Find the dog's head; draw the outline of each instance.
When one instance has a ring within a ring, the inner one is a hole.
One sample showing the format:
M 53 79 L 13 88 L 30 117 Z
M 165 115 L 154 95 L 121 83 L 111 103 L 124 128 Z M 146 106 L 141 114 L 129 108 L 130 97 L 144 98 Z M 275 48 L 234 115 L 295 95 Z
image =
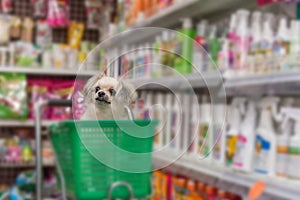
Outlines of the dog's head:
M 133 87 L 129 84 L 111 77 L 107 76 L 104 74 L 98 74 L 100 75 L 96 75 L 89 79 L 85 86 L 84 90 L 85 98 L 86 103 L 93 103 L 97 105 L 105 105 L 109 106 L 113 102 L 118 102 L 118 104 L 130 105 L 133 101 L 134 102 L 137 96 Z

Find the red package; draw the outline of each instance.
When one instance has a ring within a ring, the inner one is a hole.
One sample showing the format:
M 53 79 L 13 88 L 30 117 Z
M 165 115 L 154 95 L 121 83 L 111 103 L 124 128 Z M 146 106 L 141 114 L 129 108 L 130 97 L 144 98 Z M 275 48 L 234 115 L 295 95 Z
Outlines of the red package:
M 77 120 L 81 118 L 81 117 L 84 113 L 86 108 L 86 105 L 84 101 L 84 95 L 83 90 L 86 83 L 86 81 L 82 80 L 76 80 L 76 83 L 74 84 L 74 88 L 73 103 L 73 119 Z
M 52 86 L 51 93 L 51 99 L 71 99 L 74 89 L 74 80 L 55 79 L 55 80 L 52 81 L 56 84 Z M 50 118 L 54 120 L 62 120 L 71 119 L 72 117 L 72 108 L 70 107 L 52 107 L 51 109 L 51 113 Z
M 34 119 L 34 105 L 41 101 L 47 100 L 49 99 L 51 95 L 50 88 L 52 83 L 51 80 L 43 78 L 28 78 L 28 96 L 30 97 L 29 106 L 29 117 L 30 119 Z M 49 119 L 50 111 L 50 109 L 46 107 L 42 109 L 41 115 L 42 119 Z

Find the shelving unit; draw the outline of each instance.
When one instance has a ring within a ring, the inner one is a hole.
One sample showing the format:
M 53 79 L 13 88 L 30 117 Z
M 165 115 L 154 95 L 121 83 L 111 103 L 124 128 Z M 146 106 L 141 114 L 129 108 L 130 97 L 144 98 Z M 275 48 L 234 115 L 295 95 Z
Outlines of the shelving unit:
M 128 81 L 133 84 L 139 89 L 161 89 L 166 88 L 173 89 L 171 88 L 178 89 L 186 89 L 187 87 L 194 88 L 201 88 L 205 87 L 212 88 L 217 87 L 221 84 L 222 80 L 222 76 L 219 73 L 215 72 L 211 72 L 207 73 L 203 73 L 201 74 L 195 73 L 182 76 L 172 76 L 157 78 L 147 78 L 133 79 Z
M 266 183 L 265 193 L 279 197 L 287 199 L 298 199 L 300 195 L 300 183 L 297 181 L 288 180 L 284 179 L 270 177 L 253 173 L 245 173 L 239 172 L 229 168 L 218 166 L 219 165 L 209 163 L 204 160 L 199 160 L 198 158 L 190 156 L 185 154 L 178 159 L 175 158 L 179 157 L 172 151 L 156 154 L 153 158 L 155 163 L 154 164 L 156 167 L 163 166 L 171 162 L 176 159 L 176 163 L 171 163 L 176 167 L 184 168 L 190 170 L 216 178 L 220 180 L 250 188 L 254 183 L 258 181 L 262 181 Z
M 180 3 L 175 4 L 152 16 L 140 22 L 131 27 L 129 27 L 123 32 L 118 34 L 117 33 L 118 37 L 111 41 L 105 40 L 103 42 L 103 47 L 114 47 L 121 46 L 125 44 L 129 44 L 141 41 L 154 35 L 158 33 L 163 29 L 160 28 L 171 28 L 182 23 L 177 19 L 200 17 L 204 17 L 204 16 L 216 18 L 216 16 L 221 17 L 226 13 L 239 7 L 248 8 L 252 8 L 256 6 L 255 1 L 226 0 L 218 1 L 196 0 L 187 0 Z M 130 30 L 135 29 L 141 29 L 145 27 L 161 27 L 157 30 L 153 29 L 152 30 L 148 29 L 142 34 L 139 32 L 134 32 Z
M 34 127 L 34 122 L 35 124 L 34 120 L 33 120 L 27 119 L 29 120 L 0 120 L 0 127 Z M 42 126 L 47 127 L 54 123 L 56 123 L 59 121 L 51 120 L 42 120 Z
M 0 67 L 0 72 L 20 73 L 23 73 L 31 75 L 37 75 L 56 76 L 91 76 L 97 73 L 99 72 L 97 71 L 82 70 L 78 71 L 74 69 L 68 69 L 46 68 L 35 68 L 29 67 L 27 68 L 23 67 Z
M 224 81 L 224 86 L 226 90 L 226 95 L 249 95 L 254 94 L 258 95 L 267 94 L 273 94 L 294 95 L 300 93 L 300 70 L 297 71 L 279 72 L 262 75 L 255 75 L 244 77 L 228 79 Z
M 2 167 L 3 168 L 33 168 L 35 167 L 35 163 L 18 164 L 8 164 L 0 163 L 0 171 Z M 55 163 L 53 162 L 44 162 L 43 165 L 45 167 L 54 167 L 55 165 Z

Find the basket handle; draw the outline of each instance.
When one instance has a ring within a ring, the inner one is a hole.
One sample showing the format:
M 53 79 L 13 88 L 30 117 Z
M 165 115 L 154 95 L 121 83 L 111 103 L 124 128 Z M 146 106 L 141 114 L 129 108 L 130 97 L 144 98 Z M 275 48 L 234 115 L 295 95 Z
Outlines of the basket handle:
M 126 106 L 124 107 L 127 112 L 128 115 L 130 120 L 134 120 L 134 116 L 132 111 L 130 107 L 128 105 L 124 105 Z
M 133 194 L 133 190 L 132 186 L 128 183 L 123 181 L 116 181 L 118 182 L 114 182 L 110 187 L 107 195 L 107 200 L 110 200 L 111 199 L 111 195 L 114 189 L 116 189 L 118 187 L 123 186 L 127 188 L 129 192 L 130 196 L 130 198 L 128 199 L 132 200 L 134 196 Z

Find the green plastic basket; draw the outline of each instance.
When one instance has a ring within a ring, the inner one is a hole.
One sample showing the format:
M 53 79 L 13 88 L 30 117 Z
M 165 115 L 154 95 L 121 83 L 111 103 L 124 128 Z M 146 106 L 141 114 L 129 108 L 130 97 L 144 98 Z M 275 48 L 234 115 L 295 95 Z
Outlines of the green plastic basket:
M 144 198 L 151 193 L 151 177 L 152 159 L 151 153 L 153 145 L 153 140 L 155 128 L 157 121 L 141 120 L 133 120 L 135 121 L 125 120 L 114 121 L 108 120 L 102 120 L 100 121 L 65 121 L 55 124 L 50 127 L 51 137 L 54 149 L 59 164 L 62 170 L 66 185 L 66 191 L 69 196 L 84 200 L 102 199 L 106 198 L 109 188 L 114 182 L 121 181 L 125 181 L 131 185 L 135 198 Z M 112 198 L 128 198 L 129 193 L 125 187 L 119 187 L 114 190 L 112 194 Z M 124 152 L 111 148 L 110 144 L 123 150 L 143 156 L 137 158 L 130 155 L 124 154 Z M 107 166 L 107 162 L 101 162 L 97 159 L 99 155 L 116 167 L 112 168 Z M 134 137 L 139 134 L 142 137 Z M 134 122 L 137 126 L 132 126 Z M 124 170 L 123 168 L 132 170 Z

